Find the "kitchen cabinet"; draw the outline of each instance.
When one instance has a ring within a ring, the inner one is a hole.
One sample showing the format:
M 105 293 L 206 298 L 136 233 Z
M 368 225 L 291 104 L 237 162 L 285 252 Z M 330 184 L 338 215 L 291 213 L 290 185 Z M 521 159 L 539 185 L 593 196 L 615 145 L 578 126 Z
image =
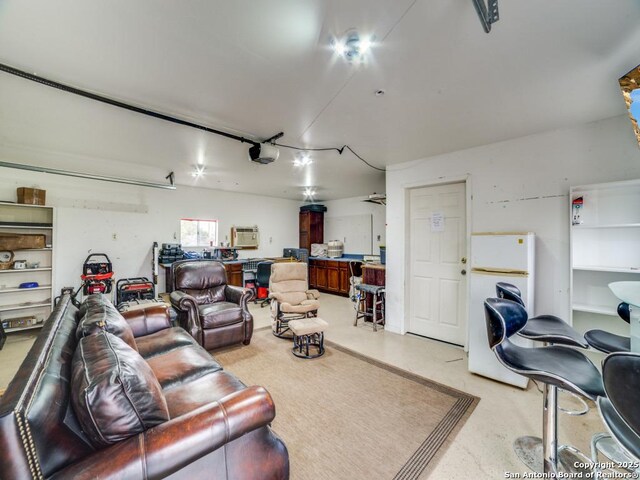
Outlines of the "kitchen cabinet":
M 310 288 L 314 288 L 326 293 L 336 294 L 345 296 L 349 296 L 350 281 L 351 273 L 350 266 L 350 262 L 344 261 L 317 259 L 310 259 L 309 264 L 309 280 Z M 353 266 L 355 276 L 361 276 L 361 262 L 351 262 Z
M 299 248 L 305 248 L 310 253 L 312 243 L 323 243 L 324 239 L 324 212 L 304 211 L 299 212 Z
M 227 276 L 227 284 L 235 286 L 243 287 L 243 278 L 242 263 L 239 262 L 235 263 L 224 263 Z

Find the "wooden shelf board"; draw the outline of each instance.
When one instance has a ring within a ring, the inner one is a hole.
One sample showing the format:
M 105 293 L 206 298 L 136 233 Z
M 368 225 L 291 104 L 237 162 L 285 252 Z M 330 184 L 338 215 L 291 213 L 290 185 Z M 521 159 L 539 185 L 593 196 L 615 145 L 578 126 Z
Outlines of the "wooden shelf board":
M 43 285 L 33 288 L 25 288 L 13 287 L 2 289 L 0 289 L 0 293 L 9 293 L 24 292 L 40 290 L 51 290 L 52 286 L 53 285 Z
M 571 306 L 573 310 L 582 312 L 591 313 L 610 316 L 617 316 L 617 312 L 614 308 L 607 306 L 575 303 Z

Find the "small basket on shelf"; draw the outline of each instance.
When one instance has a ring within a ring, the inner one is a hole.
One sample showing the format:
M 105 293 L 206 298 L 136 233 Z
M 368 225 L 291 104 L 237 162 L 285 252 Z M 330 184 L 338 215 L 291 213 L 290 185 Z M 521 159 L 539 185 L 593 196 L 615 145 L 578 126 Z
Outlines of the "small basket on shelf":
M 1 251 L 0 254 L 0 270 L 8 270 L 12 268 L 14 264 L 14 252 L 10 250 L 6 250 L 8 251 Z

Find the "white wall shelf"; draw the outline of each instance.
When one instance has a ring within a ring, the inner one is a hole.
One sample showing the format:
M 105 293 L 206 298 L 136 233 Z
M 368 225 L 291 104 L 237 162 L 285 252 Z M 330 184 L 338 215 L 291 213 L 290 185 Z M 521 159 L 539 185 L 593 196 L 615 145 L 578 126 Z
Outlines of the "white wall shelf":
M 47 206 L 25 205 L 4 202 L 0 202 L 0 234 L 36 234 L 45 236 L 45 246 L 41 248 L 14 249 L 15 259 L 25 260 L 29 263 L 39 263 L 40 267 L 34 268 L 0 270 L 0 320 L 6 333 L 16 332 L 41 328 L 45 320 L 49 315 L 53 307 L 54 289 L 53 283 L 55 246 L 55 208 Z M 24 317 L 25 314 L 35 317 L 35 325 L 9 328 L 9 321 Z M 19 288 L 20 284 L 25 282 L 39 282 L 39 287 L 29 289 Z
M 10 288 L 0 288 L 0 294 L 7 293 L 27 292 L 39 290 L 51 290 L 52 286 L 50 285 L 41 285 L 41 286 L 30 288 L 8 287 Z
M 590 266 L 574 265 L 573 270 L 589 271 L 594 272 L 608 272 L 623 273 L 640 274 L 640 268 L 635 267 L 631 268 L 626 268 L 603 266 Z
M 582 196 L 583 203 L 579 213 L 578 225 L 570 225 L 570 267 L 571 324 L 582 333 L 593 328 L 597 328 L 620 334 L 628 334 L 628 325 L 617 316 L 617 306 L 619 301 L 607 287 L 610 282 L 625 280 L 637 280 L 640 273 L 640 211 L 640 179 L 622 182 L 572 187 L 569 200 L 570 222 L 574 222 L 573 200 Z
M 592 313 L 600 315 L 617 316 L 616 310 L 608 306 L 596 305 L 585 304 L 581 304 L 577 303 L 578 304 L 573 304 L 572 309 L 575 311 L 590 313 Z
M 0 270 L 0 274 L 3 273 L 26 273 L 31 272 L 48 271 L 52 271 L 52 267 L 43 267 L 41 268 L 36 268 L 16 269 Z

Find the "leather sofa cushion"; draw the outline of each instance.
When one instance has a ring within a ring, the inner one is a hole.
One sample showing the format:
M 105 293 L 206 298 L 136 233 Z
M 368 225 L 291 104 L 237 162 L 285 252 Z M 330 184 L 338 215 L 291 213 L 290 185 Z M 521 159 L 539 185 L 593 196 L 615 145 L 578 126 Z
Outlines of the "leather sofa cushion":
M 175 388 L 165 391 L 165 396 L 171 419 L 188 413 L 202 406 L 217 401 L 230 394 L 247 388 L 242 382 L 235 377 L 223 371 L 208 374 L 190 382 L 176 386 Z
M 137 347 L 140 354 L 143 358 L 148 359 L 154 356 L 163 354 L 178 348 L 191 345 L 197 345 L 197 343 L 190 334 L 180 327 L 171 327 L 151 334 L 136 338 Z
M 198 307 L 200 319 L 203 329 L 210 329 L 217 328 L 238 323 L 243 321 L 242 311 L 239 305 L 228 302 L 220 302 L 208 305 L 202 305 Z
M 163 390 L 166 390 L 173 387 L 190 382 L 207 374 L 221 370 L 222 368 L 203 348 L 196 344 L 192 346 L 186 346 L 149 358 L 147 362 L 157 379 Z
M 103 331 L 80 339 L 72 360 L 71 402 L 81 427 L 95 447 L 102 447 L 113 444 L 142 432 L 168 420 L 169 414 L 166 402 L 160 386 L 150 367 L 140 355 L 119 338 L 107 332 Z
M 106 331 L 120 338 L 132 348 L 137 351 L 137 347 L 133 332 L 128 323 L 117 310 L 113 304 L 101 294 L 95 294 L 88 297 L 81 307 L 81 311 L 85 313 L 80 318 L 76 332 L 76 337 L 78 340 L 84 337 L 96 334 L 102 331 Z

